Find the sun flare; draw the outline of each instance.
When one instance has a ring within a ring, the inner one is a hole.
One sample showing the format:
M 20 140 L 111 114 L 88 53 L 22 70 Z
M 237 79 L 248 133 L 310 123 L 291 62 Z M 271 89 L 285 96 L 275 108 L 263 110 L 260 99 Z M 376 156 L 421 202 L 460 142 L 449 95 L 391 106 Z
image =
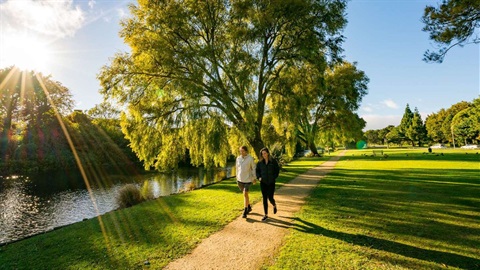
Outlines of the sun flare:
M 21 34 L 3 38 L 2 51 L 0 58 L 0 62 L 2 67 L 13 65 L 24 70 L 30 70 L 48 73 L 50 68 L 49 63 L 51 55 L 51 50 L 47 43 L 38 38 L 24 34 Z

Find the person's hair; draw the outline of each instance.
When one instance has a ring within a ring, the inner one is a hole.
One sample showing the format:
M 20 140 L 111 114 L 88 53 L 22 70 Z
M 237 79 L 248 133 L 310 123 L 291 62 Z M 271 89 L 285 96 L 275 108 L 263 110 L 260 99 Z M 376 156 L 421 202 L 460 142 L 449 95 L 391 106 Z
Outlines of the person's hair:
M 268 148 L 265 147 L 261 149 L 260 152 L 259 161 L 263 161 L 264 159 L 262 153 L 264 150 L 268 155 L 270 160 L 270 153 L 268 149 Z
M 248 153 L 248 147 L 244 145 L 239 148 L 242 149 Z

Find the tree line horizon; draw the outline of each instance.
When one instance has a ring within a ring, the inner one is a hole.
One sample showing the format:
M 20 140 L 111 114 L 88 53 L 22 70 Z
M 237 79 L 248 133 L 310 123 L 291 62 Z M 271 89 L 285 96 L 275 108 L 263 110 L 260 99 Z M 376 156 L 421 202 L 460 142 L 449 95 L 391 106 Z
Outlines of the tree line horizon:
M 403 114 L 401 121 L 398 126 L 390 125 L 382 129 L 369 130 L 365 131 L 365 137 L 368 143 L 380 145 L 387 145 L 391 143 L 400 145 L 406 143 L 416 146 L 422 146 L 426 145 L 430 146 L 434 143 L 449 144 L 453 146 L 461 146 L 469 144 L 480 144 L 480 97 L 470 102 L 462 101 L 454 104 L 447 109 L 443 108 L 438 111 L 427 116 L 424 122 L 417 108 L 412 112 L 408 103 Z

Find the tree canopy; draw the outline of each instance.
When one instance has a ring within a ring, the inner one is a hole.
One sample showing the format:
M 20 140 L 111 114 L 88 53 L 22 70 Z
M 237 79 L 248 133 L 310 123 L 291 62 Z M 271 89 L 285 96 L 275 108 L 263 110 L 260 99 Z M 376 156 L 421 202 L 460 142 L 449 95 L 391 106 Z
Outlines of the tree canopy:
M 429 32 L 431 38 L 439 47 L 438 51 L 433 51 L 427 50 L 424 56 L 424 60 L 428 62 L 437 62 L 441 63 L 449 50 L 455 46 L 462 46 L 471 43 L 477 44 L 480 43 L 480 38 L 474 33 L 480 26 L 480 0 L 444 0 L 438 7 L 426 6 L 423 17 L 423 21 L 425 24 L 424 31 Z
M 290 67 L 284 81 L 279 81 L 279 88 L 282 94 L 272 97 L 271 103 L 284 104 L 273 108 L 273 113 L 278 118 L 280 123 L 286 122 L 295 127 L 295 131 L 292 135 L 297 136 L 314 154 L 318 154 L 316 144 L 320 134 L 327 129 L 334 131 L 346 137 L 340 140 L 341 144 L 350 139 L 354 140 L 362 137 L 362 133 L 365 123 L 355 112 L 358 108 L 361 100 L 367 91 L 368 78 L 363 71 L 358 70 L 355 63 L 341 62 L 330 68 L 325 69 L 312 65 L 307 65 L 300 67 Z
M 257 153 L 264 145 L 264 118 L 269 111 L 284 105 L 277 103 L 266 104 L 268 99 L 281 94 L 277 83 L 285 76 L 283 71 L 300 63 L 312 63 L 326 67 L 326 62 L 335 63 L 339 58 L 343 37 L 340 32 L 346 24 L 345 13 L 346 1 L 339 0 L 317 1 L 283 0 L 255 1 L 248 0 L 168 1 L 152 1 L 140 0 L 137 5 L 130 5 L 131 17 L 122 22 L 121 35 L 132 52 L 117 54 L 108 66 L 104 67 L 98 76 L 103 87 L 102 92 L 106 99 L 114 100 L 129 109 L 121 118 L 123 131 L 131 142 L 131 146 L 147 167 L 153 166 L 158 169 L 174 167 L 185 155 L 188 148 L 194 165 L 206 164 L 223 165 L 226 156 L 231 150 L 229 142 L 250 144 Z
M 64 154 L 66 141 L 57 115 L 71 112 L 73 105 L 72 95 L 68 89 L 59 82 L 53 80 L 48 76 L 30 71 L 23 71 L 15 67 L 9 67 L 0 70 L 0 115 L 1 121 L 0 132 L 0 158 L 1 164 L 0 173 L 7 173 L 12 170 L 36 170 L 38 166 L 33 166 L 42 162 L 46 166 L 53 166 L 57 162 L 56 157 Z
M 415 108 L 411 124 L 407 129 L 405 134 L 407 138 L 411 141 L 413 146 L 415 145 L 415 142 L 417 142 L 418 146 L 421 146 L 424 141 L 425 143 L 427 134 L 425 126 L 420 114 L 418 110 L 418 108 Z

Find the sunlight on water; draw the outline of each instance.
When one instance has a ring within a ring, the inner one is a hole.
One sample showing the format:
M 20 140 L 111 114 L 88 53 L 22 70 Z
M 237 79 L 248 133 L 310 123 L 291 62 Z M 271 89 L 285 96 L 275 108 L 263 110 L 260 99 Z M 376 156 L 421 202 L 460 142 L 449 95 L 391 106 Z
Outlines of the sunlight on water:
M 95 217 L 99 214 L 103 214 L 118 208 L 116 197 L 120 188 L 124 186 L 125 180 L 101 187 L 91 185 L 91 192 L 95 201 L 94 205 L 80 175 L 59 174 L 57 175 L 39 176 L 30 178 L 19 176 L 0 178 L 0 229 L 0 243 L 6 243 L 51 230 L 55 228 Z M 186 185 L 192 182 L 196 188 L 217 182 L 234 174 L 234 168 L 228 166 L 227 168 L 208 171 L 201 169 L 181 169 L 175 173 L 167 174 L 152 174 L 136 177 L 136 184 L 140 189 L 145 184 L 154 198 L 165 196 L 175 193 L 183 192 Z M 110 182 L 115 181 L 110 179 L 104 182 Z

